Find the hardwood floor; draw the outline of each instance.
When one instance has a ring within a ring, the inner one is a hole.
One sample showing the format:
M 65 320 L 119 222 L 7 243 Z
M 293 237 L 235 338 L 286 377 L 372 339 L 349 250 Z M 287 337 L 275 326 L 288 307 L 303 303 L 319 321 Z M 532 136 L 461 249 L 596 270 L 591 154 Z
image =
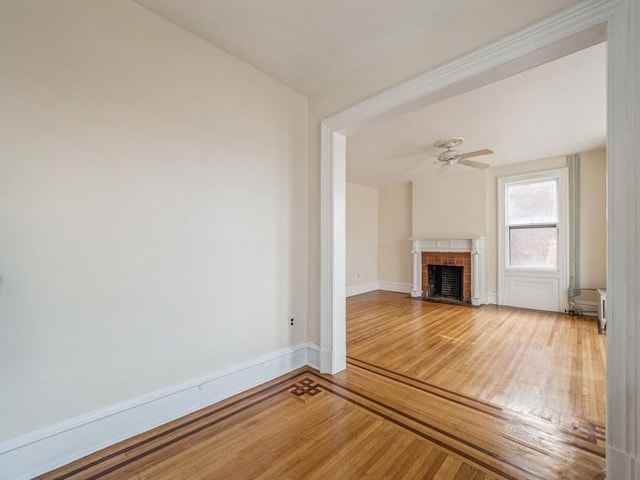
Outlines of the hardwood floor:
M 43 479 L 130 479 L 314 479 L 581 479 L 601 479 L 604 465 L 603 424 L 596 417 L 604 407 L 590 397 L 604 396 L 596 387 L 604 378 L 604 342 L 594 324 L 570 317 L 487 307 L 475 309 L 413 301 L 405 295 L 375 292 L 348 299 L 349 362 L 346 371 L 334 376 L 322 375 L 306 367 L 242 394 L 104 450 L 45 475 Z M 534 362 L 525 369 L 515 363 Z M 535 401 L 527 397 L 536 391 Z
M 603 427 L 605 421 L 606 361 L 606 337 L 597 333 L 597 322 L 561 314 L 487 305 L 475 308 L 414 300 L 400 293 L 378 291 L 349 298 L 347 305 L 347 350 L 350 357 L 483 401 L 559 424 L 571 424 L 584 421 Z

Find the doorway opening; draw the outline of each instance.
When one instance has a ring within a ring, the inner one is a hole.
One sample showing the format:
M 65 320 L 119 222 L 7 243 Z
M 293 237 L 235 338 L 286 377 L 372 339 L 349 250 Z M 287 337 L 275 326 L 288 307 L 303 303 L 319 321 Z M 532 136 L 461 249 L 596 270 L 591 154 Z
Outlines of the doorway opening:
M 336 372 L 344 369 L 346 356 L 346 338 L 344 326 L 344 308 L 340 306 L 344 297 L 344 156 L 345 134 L 358 123 L 395 114 L 413 104 L 434 102 L 460 91 L 467 91 L 475 82 L 485 84 L 497 75 L 502 77 L 520 70 L 531 60 L 538 64 L 560 56 L 559 50 L 569 53 L 604 40 L 608 28 L 613 44 L 609 45 L 609 78 L 616 88 L 609 88 L 609 124 L 617 127 L 609 132 L 609 148 L 608 184 L 617 186 L 607 190 L 608 210 L 623 216 L 609 215 L 608 276 L 617 287 L 609 291 L 607 318 L 615 323 L 615 311 L 633 312 L 619 319 L 616 329 L 611 331 L 607 339 L 614 345 L 623 345 L 627 336 L 638 330 L 634 322 L 637 303 L 632 287 L 637 284 L 638 269 L 621 268 L 631 259 L 637 259 L 633 246 L 638 234 L 636 209 L 629 210 L 627 199 L 636 196 L 633 160 L 640 150 L 640 140 L 634 137 L 625 118 L 631 118 L 639 96 L 636 83 L 628 81 L 637 65 L 637 25 L 625 20 L 639 15 L 632 2 L 605 2 L 601 4 L 587 3 L 578 5 L 533 27 L 455 62 L 456 70 L 451 70 L 451 64 L 391 90 L 325 120 L 322 125 L 322 247 L 321 343 L 320 362 L 323 372 Z M 633 361 L 624 350 L 615 358 L 609 357 L 610 367 L 620 366 L 624 374 L 608 379 L 608 406 L 620 407 L 620 418 L 610 418 L 609 438 L 631 438 L 635 436 L 637 427 L 626 412 L 626 399 L 615 393 L 632 384 L 635 393 L 638 381 L 625 372 L 623 365 Z M 617 462 L 608 464 L 608 472 L 624 473 L 632 458 L 624 444 L 609 445 L 615 451 Z

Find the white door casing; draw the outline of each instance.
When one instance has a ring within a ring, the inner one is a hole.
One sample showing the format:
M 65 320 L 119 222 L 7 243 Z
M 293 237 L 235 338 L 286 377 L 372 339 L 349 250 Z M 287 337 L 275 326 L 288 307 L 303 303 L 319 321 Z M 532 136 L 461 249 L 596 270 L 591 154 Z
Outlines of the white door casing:
M 331 131 L 327 126 L 323 124 L 321 137 L 323 153 L 332 159 L 321 170 L 321 266 L 322 273 L 321 284 L 321 327 L 320 368 L 322 373 L 336 373 L 346 368 L 346 206 L 346 137 L 335 131 Z

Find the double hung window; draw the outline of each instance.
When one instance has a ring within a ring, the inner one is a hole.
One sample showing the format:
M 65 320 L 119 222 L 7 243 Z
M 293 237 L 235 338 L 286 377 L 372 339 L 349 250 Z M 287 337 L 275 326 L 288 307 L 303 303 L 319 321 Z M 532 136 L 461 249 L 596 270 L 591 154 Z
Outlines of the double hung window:
M 535 268 L 558 269 L 558 225 L 559 221 L 558 182 L 557 178 L 550 178 L 531 181 L 507 183 L 505 194 L 505 215 L 507 234 L 507 251 L 508 266 L 518 268 Z

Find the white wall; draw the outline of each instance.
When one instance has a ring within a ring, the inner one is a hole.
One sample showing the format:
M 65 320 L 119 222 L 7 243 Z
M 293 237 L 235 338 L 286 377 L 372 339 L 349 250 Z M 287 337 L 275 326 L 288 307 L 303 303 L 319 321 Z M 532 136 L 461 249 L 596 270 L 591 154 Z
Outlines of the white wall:
M 123 0 L 0 2 L 0 316 L 0 440 L 11 437 L 160 388 L 207 374 L 307 339 L 307 99 L 211 45 L 157 17 L 135 3 Z M 296 328 L 288 329 L 287 316 L 296 315 Z
M 365 290 L 367 285 L 376 284 L 378 280 L 378 189 L 351 183 L 347 183 L 346 218 L 346 287 L 362 286 Z
M 487 270 L 487 291 L 491 294 L 497 293 L 497 178 L 503 176 L 514 175 L 563 167 L 567 164 L 566 157 L 555 157 L 485 170 L 432 176 L 413 182 L 413 236 L 420 238 L 472 238 L 478 236 L 486 236 Z M 581 285 L 585 288 L 598 288 L 605 285 L 606 275 L 606 220 L 605 216 L 606 198 L 605 184 L 606 176 L 606 154 L 604 149 L 581 153 L 581 240 L 580 255 Z
M 412 274 L 411 240 L 411 219 L 412 185 L 408 183 L 391 184 L 375 188 L 347 182 L 346 223 L 346 245 L 347 255 L 346 276 L 347 296 L 377 289 L 403 291 L 410 289 Z
M 442 239 L 472 238 L 484 235 L 486 231 L 486 222 L 487 210 L 485 205 L 486 189 L 485 172 L 480 170 L 472 170 L 466 171 L 462 170 L 442 175 L 430 175 L 414 181 L 413 186 L 413 237 L 419 238 Z
M 411 243 L 410 238 L 412 234 L 412 183 L 395 183 L 379 187 L 378 192 L 378 279 L 383 287 L 387 284 L 400 286 L 405 285 L 410 287 L 412 280 L 412 266 Z

